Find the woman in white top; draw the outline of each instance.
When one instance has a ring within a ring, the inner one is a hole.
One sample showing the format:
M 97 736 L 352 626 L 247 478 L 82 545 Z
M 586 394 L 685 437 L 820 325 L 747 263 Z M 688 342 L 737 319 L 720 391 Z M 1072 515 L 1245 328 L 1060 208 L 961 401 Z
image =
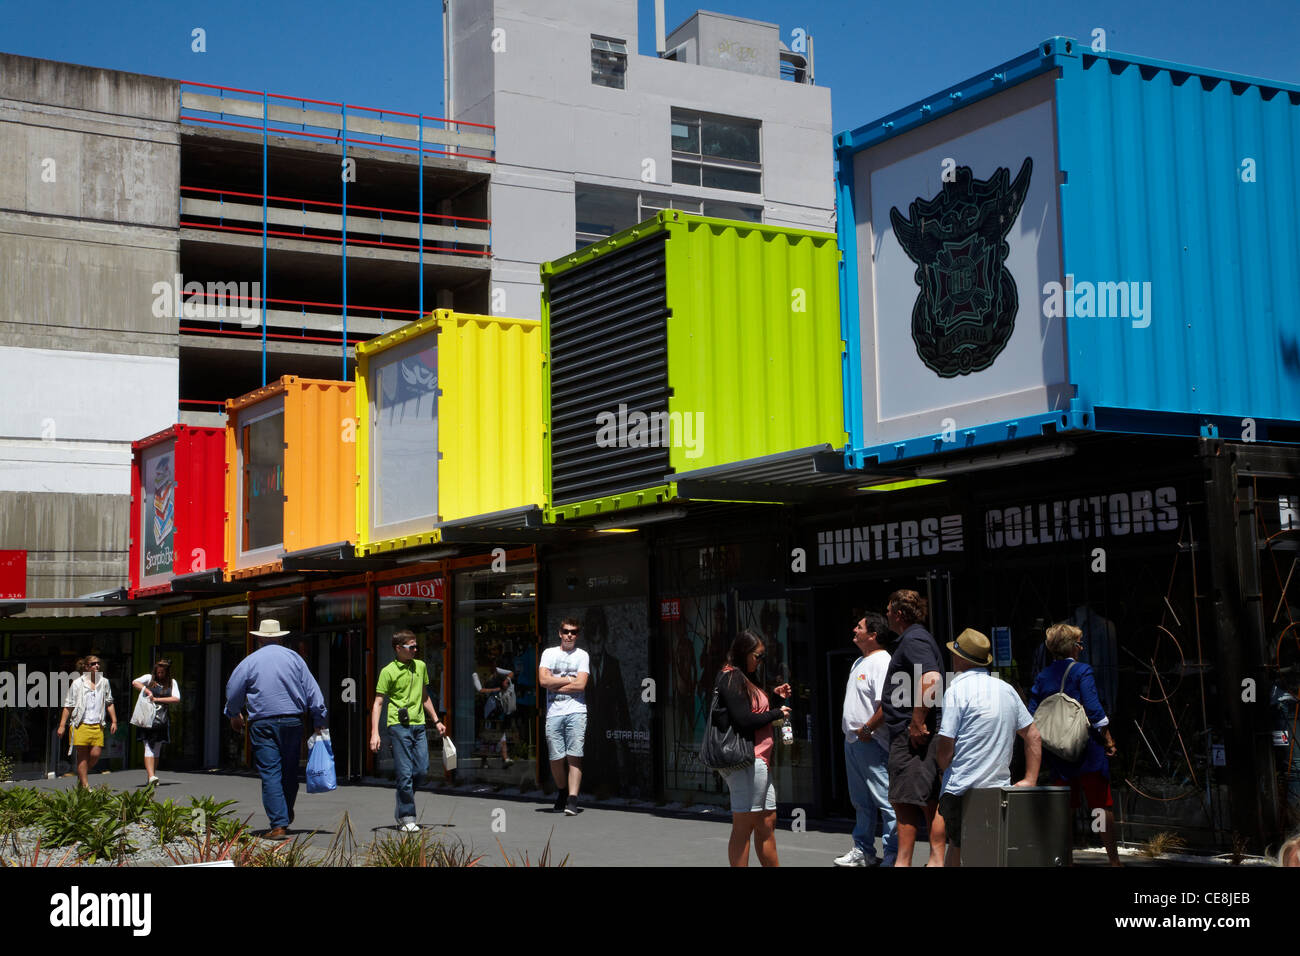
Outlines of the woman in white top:
M 161 659 L 155 663 L 151 673 L 143 675 L 132 683 L 142 696 L 159 707 L 161 720 L 156 719 L 151 728 L 137 728 L 137 734 L 144 747 L 144 760 L 147 779 L 146 784 L 159 782 L 155 772 L 157 760 L 165 743 L 169 742 L 169 722 L 166 706 L 180 701 L 179 686 L 171 677 L 170 670 L 171 662 L 167 659 Z

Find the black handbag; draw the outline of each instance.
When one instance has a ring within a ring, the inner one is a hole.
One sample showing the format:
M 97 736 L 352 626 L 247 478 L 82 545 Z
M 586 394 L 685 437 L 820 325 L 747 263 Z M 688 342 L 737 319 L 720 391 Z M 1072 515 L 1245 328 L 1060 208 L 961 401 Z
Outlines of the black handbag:
M 742 768 L 754 763 L 754 744 L 740 735 L 730 721 L 725 706 L 721 701 L 717 684 L 715 683 L 700 753 L 700 761 L 707 768 L 720 771 Z M 719 716 L 726 718 L 727 727 L 725 731 L 719 728 Z
M 158 729 L 166 727 L 169 718 L 168 711 L 168 705 L 157 705 L 152 725 L 153 729 Z M 168 696 L 169 688 L 164 688 L 162 684 L 155 682 L 150 685 L 149 690 L 152 697 L 159 697 Z

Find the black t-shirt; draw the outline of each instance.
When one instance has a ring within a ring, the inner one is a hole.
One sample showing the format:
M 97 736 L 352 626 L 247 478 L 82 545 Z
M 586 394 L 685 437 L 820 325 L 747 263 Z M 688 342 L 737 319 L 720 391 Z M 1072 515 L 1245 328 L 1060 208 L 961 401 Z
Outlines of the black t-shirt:
M 892 737 L 905 732 L 912 717 L 912 708 L 925 702 L 919 698 L 919 676 L 929 672 L 945 673 L 939 646 L 933 637 L 921 624 L 912 624 L 902 633 L 887 670 L 882 701 L 885 723 Z M 933 693 L 936 702 L 927 719 L 927 726 L 933 731 L 937 726 L 943 687 L 939 686 Z M 903 706 L 895 706 L 895 699 Z

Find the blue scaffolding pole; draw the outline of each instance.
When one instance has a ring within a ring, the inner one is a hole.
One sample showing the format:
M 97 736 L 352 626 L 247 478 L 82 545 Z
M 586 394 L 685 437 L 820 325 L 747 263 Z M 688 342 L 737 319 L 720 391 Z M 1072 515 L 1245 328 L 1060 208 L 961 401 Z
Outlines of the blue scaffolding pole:
M 262 317 L 261 340 L 261 383 L 264 387 L 267 382 L 267 310 L 266 303 L 268 288 L 267 259 L 268 233 L 268 139 L 269 100 L 267 93 L 263 92 L 263 198 L 261 308 Z
M 346 145 L 346 104 L 341 109 L 341 137 L 343 162 L 341 164 L 342 194 L 342 315 L 343 330 L 342 351 L 342 380 L 348 380 L 347 365 L 347 218 L 347 187 L 348 177 Z

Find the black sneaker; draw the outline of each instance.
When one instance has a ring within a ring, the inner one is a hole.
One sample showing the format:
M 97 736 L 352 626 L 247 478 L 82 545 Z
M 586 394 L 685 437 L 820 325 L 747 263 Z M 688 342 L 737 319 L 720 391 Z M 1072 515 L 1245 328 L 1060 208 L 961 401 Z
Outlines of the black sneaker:
M 557 795 L 554 805 L 553 812 L 558 813 L 565 812 L 566 808 L 567 795 L 565 791 L 562 789 L 557 792 Z
M 579 811 L 578 806 L 578 797 L 575 795 L 568 796 L 564 806 L 564 813 L 567 815 L 577 815 Z

